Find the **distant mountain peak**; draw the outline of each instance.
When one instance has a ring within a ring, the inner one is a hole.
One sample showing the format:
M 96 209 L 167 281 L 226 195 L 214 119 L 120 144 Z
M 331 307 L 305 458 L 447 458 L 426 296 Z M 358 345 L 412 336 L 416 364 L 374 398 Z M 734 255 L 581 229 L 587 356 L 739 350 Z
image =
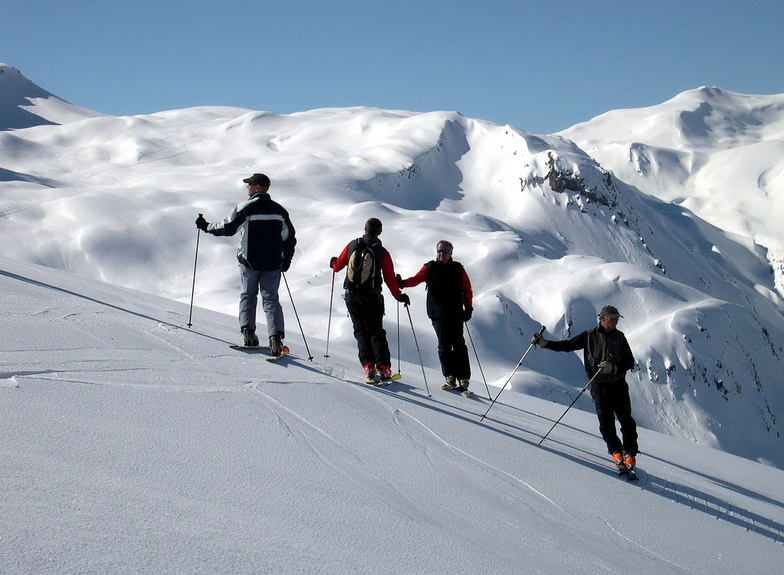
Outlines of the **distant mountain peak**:
M 98 113 L 71 104 L 40 87 L 28 79 L 16 67 L 0 62 L 0 131 L 16 129 L 22 129 L 42 125 L 63 124 L 86 118 L 98 116 Z
M 698 92 L 706 97 L 719 97 L 724 95 L 725 91 L 717 86 L 701 86 L 694 91 Z

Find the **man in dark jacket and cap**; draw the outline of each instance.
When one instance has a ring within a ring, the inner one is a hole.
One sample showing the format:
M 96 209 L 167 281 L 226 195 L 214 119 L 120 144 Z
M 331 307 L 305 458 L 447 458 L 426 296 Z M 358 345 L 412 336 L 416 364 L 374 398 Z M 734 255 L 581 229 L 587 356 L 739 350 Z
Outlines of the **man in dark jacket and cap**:
M 397 278 L 401 288 L 413 287 L 425 281 L 427 290 L 426 308 L 427 314 L 435 330 L 438 342 L 438 354 L 445 381 L 441 389 L 468 392 L 471 373 L 468 352 L 463 333 L 464 323 L 471 318 L 473 310 L 472 303 L 473 295 L 471 283 L 463 265 L 452 258 L 453 244 L 445 239 L 436 244 L 436 259 L 425 263 L 415 275 L 406 279 Z
M 599 311 L 599 325 L 583 332 L 568 340 L 556 341 L 547 340 L 536 332 L 532 337 L 532 342 L 540 347 L 556 351 L 574 351 L 582 348 L 585 371 L 588 377 L 593 380 L 590 391 L 595 406 L 600 432 L 615 463 L 621 467 L 633 468 L 636 464 L 636 456 L 638 451 L 636 423 L 631 414 L 631 406 L 628 383 L 624 380 L 626 372 L 634 366 L 635 361 L 625 335 L 617 329 L 618 320 L 622 317 L 615 306 L 607 305 Z M 623 440 L 618 438 L 615 423 L 616 416 L 620 424 Z
M 241 236 L 237 257 L 239 262 L 242 288 L 239 306 L 239 322 L 245 346 L 258 346 L 259 342 L 256 332 L 256 311 L 259 291 L 261 293 L 271 351 L 276 357 L 282 353 L 285 334 L 284 317 L 278 294 L 281 274 L 289 269 L 296 245 L 295 231 L 287 211 L 269 196 L 270 180 L 265 174 L 255 173 L 242 181 L 247 184 L 249 198 L 235 207 L 229 215 L 221 222 L 210 224 L 200 214 L 196 221 L 197 227 L 204 232 L 217 236 L 233 236 L 239 229 Z
M 367 383 L 375 383 L 377 374 L 383 383 L 392 379 L 391 358 L 385 331 L 383 327 L 384 301 L 382 290 L 382 279 L 396 300 L 408 305 L 410 301 L 407 295 L 401 293 L 396 280 L 393 261 L 388 251 L 383 247 L 379 237 L 382 231 L 382 222 L 377 218 L 369 218 L 365 224 L 363 237 L 352 240 L 343 250 L 339 256 L 331 258 L 330 267 L 335 273 L 349 266 L 344 283 L 346 305 L 353 325 L 354 335 L 358 345 L 358 356 L 365 372 Z

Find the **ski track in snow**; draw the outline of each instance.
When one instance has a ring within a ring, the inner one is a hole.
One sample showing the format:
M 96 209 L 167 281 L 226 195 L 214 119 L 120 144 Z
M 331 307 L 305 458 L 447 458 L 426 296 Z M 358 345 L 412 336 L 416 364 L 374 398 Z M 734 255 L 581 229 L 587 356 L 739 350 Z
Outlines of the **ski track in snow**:
M 492 465 L 450 443 L 421 421 L 412 415 L 397 408 L 391 408 L 392 418 L 396 425 L 409 437 L 415 442 L 426 448 L 425 442 L 414 436 L 403 421 L 402 415 L 414 422 L 420 429 L 426 433 L 433 442 L 446 450 L 448 454 L 457 454 L 466 459 L 491 472 L 504 478 L 520 484 L 555 507 L 560 511 L 566 513 L 565 509 L 546 495 L 522 479 Z M 454 463 L 452 458 L 444 457 L 445 460 Z
M 638 542 L 633 540 L 614 528 L 606 518 L 601 519 L 609 530 L 619 537 L 638 548 L 644 553 L 657 560 L 665 563 L 681 573 L 691 573 L 688 569 L 676 564 Z
M 308 449 L 330 468 L 349 481 L 386 502 L 414 521 L 421 519 L 424 511 L 418 504 L 410 499 L 387 480 L 373 473 L 371 465 L 326 431 L 303 416 L 262 391 L 254 384 L 249 388 L 264 399 L 276 419 L 292 436 L 301 438 Z M 438 528 L 446 528 L 449 524 L 426 513 L 425 514 Z M 288 419 L 284 414 L 290 415 Z
M 323 429 L 303 416 L 252 385 L 251 389 L 265 400 L 279 423 L 291 434 L 302 439 L 306 447 L 331 469 L 354 484 L 390 505 L 412 521 L 419 523 L 426 519 L 438 532 L 447 534 L 464 532 L 459 526 L 474 520 L 464 514 L 459 507 L 447 507 L 428 498 L 426 493 L 415 491 L 408 494 L 389 481 L 373 472 L 372 465 Z M 499 537 L 505 533 L 473 528 L 472 546 L 479 547 L 494 556 L 515 565 L 519 562 L 519 549 L 505 545 L 499 545 Z M 400 429 L 400 421 L 392 421 L 396 428 Z M 506 524 L 519 530 L 521 525 Z M 421 445 L 409 432 L 405 434 Z M 385 405 L 386 409 L 392 412 L 398 411 Z M 447 465 L 454 464 L 445 458 Z M 532 545 L 527 540 L 523 545 Z

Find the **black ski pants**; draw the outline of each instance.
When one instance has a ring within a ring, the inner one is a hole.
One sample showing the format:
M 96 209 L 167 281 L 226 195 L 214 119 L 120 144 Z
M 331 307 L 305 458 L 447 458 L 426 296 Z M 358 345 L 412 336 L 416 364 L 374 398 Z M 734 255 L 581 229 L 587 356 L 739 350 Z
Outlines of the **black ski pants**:
M 357 292 L 345 291 L 345 298 L 346 304 L 353 325 L 354 335 L 358 345 L 358 357 L 363 366 L 369 363 L 378 366 L 391 367 L 390 353 L 385 331 L 383 327 L 384 305 L 383 294 L 375 291 L 363 292 Z
M 442 373 L 445 377 L 452 376 L 458 380 L 465 379 L 470 379 L 471 374 L 467 348 L 464 337 L 462 319 L 441 319 L 437 320 L 431 320 L 438 340 L 438 352 Z
M 631 414 L 631 405 L 628 385 L 624 380 L 619 382 L 599 383 L 592 384 L 590 392 L 594 402 L 596 412 L 599 422 L 599 430 L 606 444 L 609 453 L 623 451 L 629 454 L 636 455 L 638 451 L 636 423 Z M 623 441 L 617 436 L 615 421 L 616 416 L 620 425 Z

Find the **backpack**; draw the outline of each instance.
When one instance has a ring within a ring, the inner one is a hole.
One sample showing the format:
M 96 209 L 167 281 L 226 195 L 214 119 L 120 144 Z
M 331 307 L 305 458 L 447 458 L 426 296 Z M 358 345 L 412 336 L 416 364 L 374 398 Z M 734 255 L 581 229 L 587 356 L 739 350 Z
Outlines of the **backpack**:
M 346 288 L 353 291 L 368 291 L 372 289 L 376 271 L 375 254 L 373 248 L 364 239 L 358 238 L 355 249 L 350 254 L 347 267 L 346 284 Z

